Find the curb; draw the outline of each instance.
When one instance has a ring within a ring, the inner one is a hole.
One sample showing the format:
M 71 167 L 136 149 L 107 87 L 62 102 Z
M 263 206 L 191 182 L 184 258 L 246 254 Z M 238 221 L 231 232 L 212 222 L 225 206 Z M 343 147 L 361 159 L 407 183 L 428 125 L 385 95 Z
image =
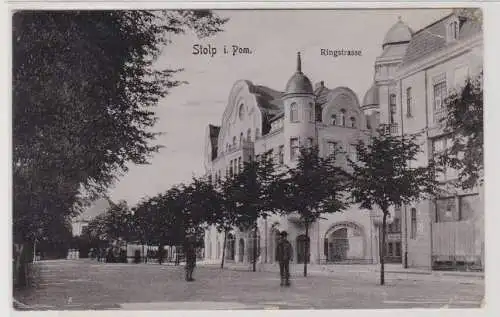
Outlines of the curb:
M 424 271 L 393 271 L 389 270 L 384 273 L 396 274 L 419 275 L 433 276 L 437 277 L 450 276 L 457 277 L 480 280 L 484 280 L 484 274 L 470 273 L 451 272 L 431 271 L 426 272 Z M 378 274 L 381 272 L 378 270 L 372 270 L 368 271 L 345 271 L 341 273 L 349 273 L 354 275 L 367 274 Z M 231 265 L 223 267 L 226 269 L 238 271 L 248 271 L 249 267 L 243 265 L 241 266 L 229 266 Z M 334 274 L 342 271 L 336 271 L 323 269 L 321 270 L 309 270 L 310 273 Z M 261 268 L 257 268 L 257 272 L 268 272 L 275 273 L 279 271 L 275 270 L 259 267 Z M 216 269 L 220 269 L 220 264 L 200 264 L 200 266 L 203 266 Z

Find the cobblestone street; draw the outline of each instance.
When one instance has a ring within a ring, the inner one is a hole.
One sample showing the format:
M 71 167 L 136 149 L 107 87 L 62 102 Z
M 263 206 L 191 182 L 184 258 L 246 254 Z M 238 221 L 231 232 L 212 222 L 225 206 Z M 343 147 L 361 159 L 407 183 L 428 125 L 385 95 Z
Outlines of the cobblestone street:
M 396 274 L 387 274 L 385 286 L 379 286 L 377 273 L 360 275 L 349 273 L 341 273 L 325 275 L 311 273 L 307 278 L 293 273 L 291 288 L 280 288 L 277 274 L 269 272 L 255 272 L 227 269 L 221 270 L 215 266 L 198 265 L 195 272 L 195 282 L 186 283 L 183 278 L 183 267 L 148 264 L 106 264 L 81 260 L 79 261 L 52 261 L 38 263 L 40 279 L 36 288 L 28 292 L 15 294 L 17 300 L 35 310 L 62 310 L 113 309 L 138 310 L 199 309 L 342 309 L 413 308 L 473 308 L 480 307 L 484 292 L 484 280 L 473 278 L 420 279 Z

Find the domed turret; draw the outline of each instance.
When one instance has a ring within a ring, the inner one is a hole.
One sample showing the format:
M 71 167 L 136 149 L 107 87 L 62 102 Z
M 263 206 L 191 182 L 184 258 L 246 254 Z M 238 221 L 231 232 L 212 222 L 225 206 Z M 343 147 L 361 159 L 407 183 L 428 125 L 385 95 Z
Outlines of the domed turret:
M 393 25 L 385 35 L 382 47 L 385 47 L 386 45 L 395 44 L 409 43 L 412 37 L 412 31 L 401 19 L 401 17 L 399 17 L 398 21 Z
M 292 94 L 313 94 L 313 89 L 312 84 L 308 77 L 303 74 L 301 70 L 301 60 L 300 53 L 297 53 L 297 71 L 292 76 L 287 83 L 285 91 L 285 95 Z
M 366 93 L 363 100 L 362 107 L 365 107 L 379 105 L 379 90 L 378 88 L 374 83 L 369 90 Z

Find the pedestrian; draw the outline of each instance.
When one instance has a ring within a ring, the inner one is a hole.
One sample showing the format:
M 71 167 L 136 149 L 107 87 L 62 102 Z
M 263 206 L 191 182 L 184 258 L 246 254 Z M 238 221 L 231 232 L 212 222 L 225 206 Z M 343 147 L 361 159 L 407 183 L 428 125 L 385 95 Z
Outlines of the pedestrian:
M 186 272 L 186 277 L 185 277 L 188 282 L 194 281 L 193 274 L 194 269 L 196 265 L 196 240 L 194 235 L 188 235 L 186 238 L 185 246 L 186 266 L 185 268 Z
M 287 239 L 287 233 L 288 232 L 284 231 L 280 233 L 280 240 L 278 243 L 276 251 L 276 256 L 279 263 L 280 273 L 281 286 L 289 286 L 290 284 L 289 278 L 290 278 L 289 268 L 289 264 L 293 257 L 293 250 L 291 244 Z

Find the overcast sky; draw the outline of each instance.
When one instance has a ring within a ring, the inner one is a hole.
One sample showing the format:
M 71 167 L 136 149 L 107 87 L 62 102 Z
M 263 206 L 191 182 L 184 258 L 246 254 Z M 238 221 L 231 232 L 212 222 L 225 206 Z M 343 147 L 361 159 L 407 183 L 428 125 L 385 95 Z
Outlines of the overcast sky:
M 295 10 L 263 11 L 258 10 L 218 11 L 221 16 L 230 18 L 223 32 L 213 37 L 200 40 L 193 34 L 172 37 L 173 43 L 166 47 L 158 63 L 158 67 L 184 68 L 184 72 L 177 74 L 177 79 L 185 80 L 190 83 L 173 89 L 167 97 L 162 100 L 156 110 L 160 119 L 154 130 L 166 133 L 156 141 L 166 147 L 151 159 L 151 164 L 144 166 L 130 166 L 130 171 L 109 191 L 113 200 L 125 199 L 132 205 L 144 196 L 152 196 L 182 182 L 188 182 L 193 175 L 201 175 L 204 171 L 203 161 L 205 130 L 209 123 L 219 125 L 231 88 L 235 81 L 242 79 L 283 91 L 287 81 L 295 70 L 296 52 L 300 51 L 302 56 L 302 71 L 315 83 L 323 80 L 327 87 L 347 86 L 355 92 L 361 102 L 366 91 L 372 85 L 374 60 L 381 52 L 382 40 L 389 29 L 398 19 L 398 15 L 414 32 L 448 14 L 450 10 L 429 9 L 425 10 Z M 334 58 L 320 55 L 320 48 L 335 50 L 340 49 L 362 50 L 362 56 Z M 210 45 L 218 50 L 216 56 L 192 55 L 194 44 Z M 252 54 L 233 56 L 222 52 L 224 45 L 229 48 L 233 45 L 250 48 Z

